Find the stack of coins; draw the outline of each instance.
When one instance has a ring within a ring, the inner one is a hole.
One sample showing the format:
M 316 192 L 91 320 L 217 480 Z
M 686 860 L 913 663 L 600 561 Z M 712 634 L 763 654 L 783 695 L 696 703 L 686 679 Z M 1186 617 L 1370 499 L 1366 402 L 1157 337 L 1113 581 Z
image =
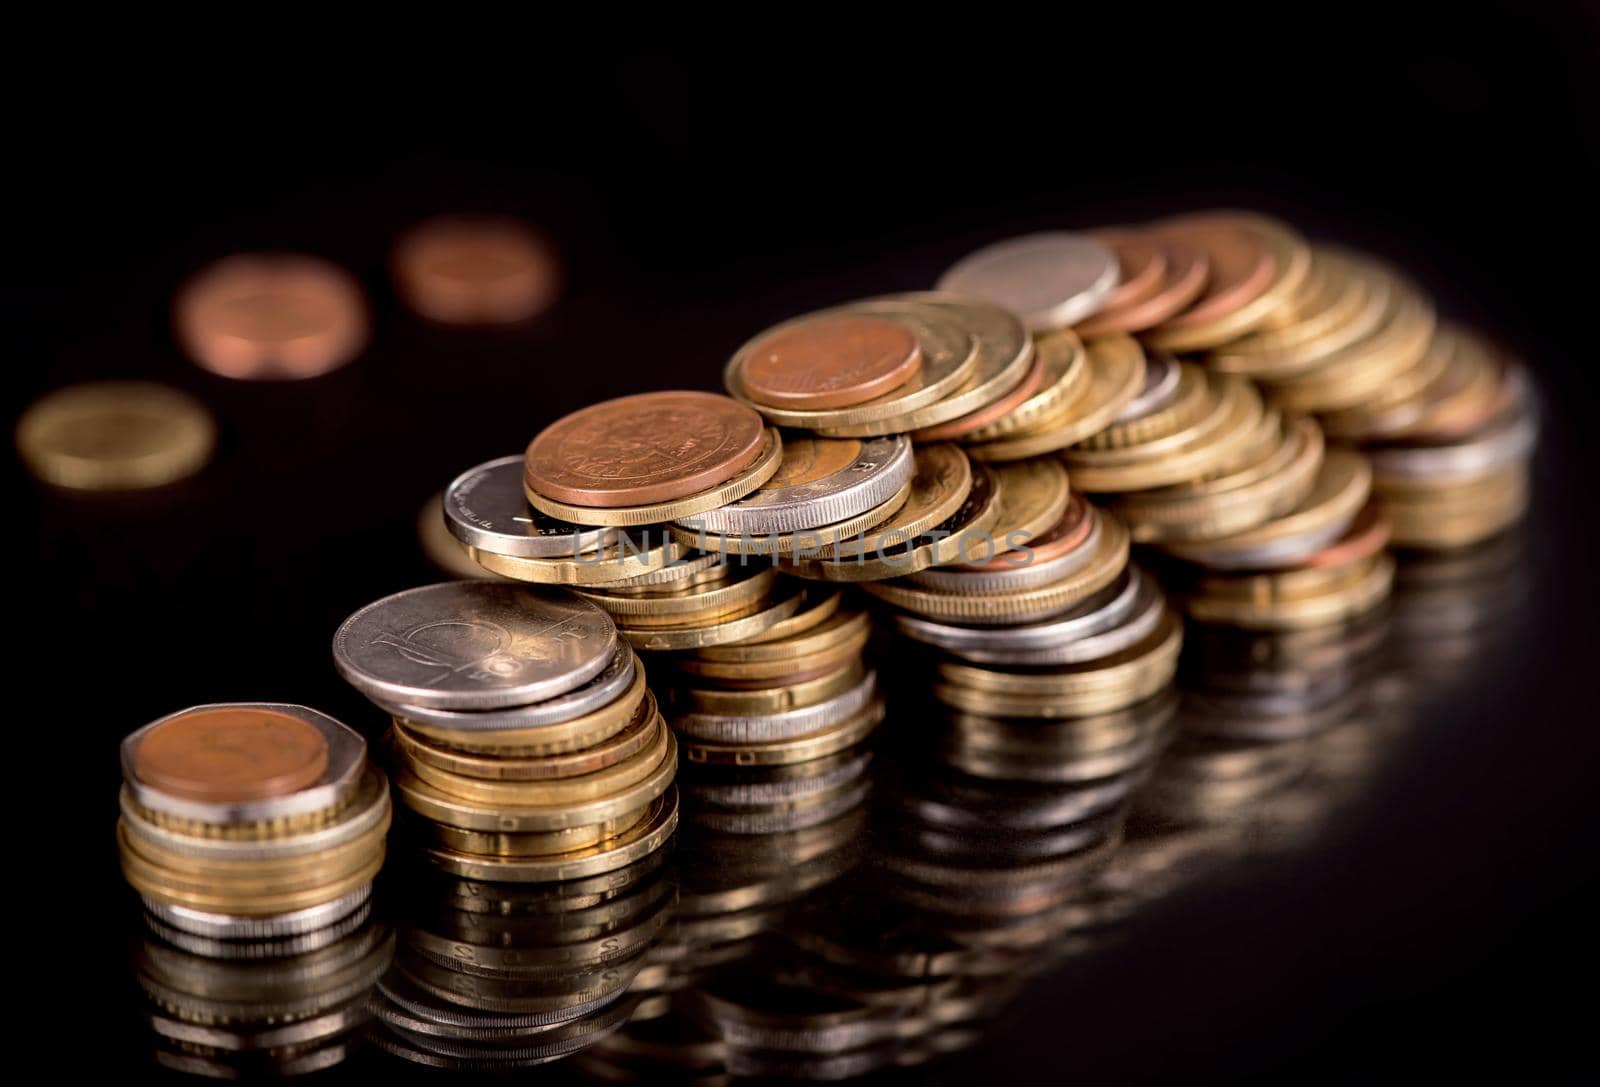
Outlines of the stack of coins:
M 460 581 L 407 590 L 361 609 L 343 623 L 334 638 L 334 662 L 344 678 L 391 715 L 396 790 L 434 865 L 469 879 L 529 882 L 573 880 L 622 868 L 661 848 L 677 823 L 676 743 L 662 720 L 641 666 L 604 612 L 576 596 L 501 582 Z
M 369 1019 L 369 995 L 393 957 L 394 939 L 383 926 L 372 921 L 365 904 L 340 923 L 304 935 L 250 939 L 204 937 L 151 920 L 151 929 L 159 935 L 144 939 L 136 953 L 137 982 L 149 1001 L 149 1024 L 159 1065 L 190 1074 L 235 1080 L 251 1074 L 288 1076 L 323 1070 L 340 1064 L 352 1053 L 356 1031 Z
M 388 1053 L 418 1064 L 459 1070 L 528 1067 L 564 1057 L 595 1043 L 630 1019 L 638 1003 L 631 990 L 672 911 L 676 888 L 659 852 L 602 875 L 530 886 L 488 883 L 425 872 L 410 873 L 394 968 L 381 980 L 374 1010 L 381 1027 L 373 1038 Z
M 383 860 L 391 808 L 384 774 L 367 762 L 367 745 L 359 734 L 322 713 L 295 705 L 241 703 L 198 706 L 157 720 L 129 735 L 122 744 L 123 784 L 118 835 L 123 872 L 143 900 L 149 918 L 162 929 L 221 942 L 311 937 L 362 910 Z

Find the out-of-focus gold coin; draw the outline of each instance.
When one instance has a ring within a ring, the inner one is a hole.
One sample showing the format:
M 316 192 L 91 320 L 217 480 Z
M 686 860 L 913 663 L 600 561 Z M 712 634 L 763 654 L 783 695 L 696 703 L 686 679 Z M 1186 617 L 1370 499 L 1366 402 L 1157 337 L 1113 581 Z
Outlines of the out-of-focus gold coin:
M 14 438 L 21 458 L 35 476 L 56 486 L 85 491 L 118 491 L 144 489 L 173 483 L 196 473 L 208 461 L 215 444 L 216 430 L 210 415 L 200 403 L 178 390 L 145 382 L 102 382 L 67 387 L 45 396 L 27 409 L 18 424 Z

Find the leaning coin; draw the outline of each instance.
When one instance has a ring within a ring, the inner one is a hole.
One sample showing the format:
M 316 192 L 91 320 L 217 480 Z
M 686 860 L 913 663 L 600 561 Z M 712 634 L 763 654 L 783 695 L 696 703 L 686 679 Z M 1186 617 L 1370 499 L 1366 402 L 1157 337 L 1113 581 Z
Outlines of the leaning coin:
M 196 400 L 174 389 L 144 382 L 100 382 L 58 389 L 30 406 L 16 426 L 15 443 L 23 461 L 37 478 L 56 486 L 86 491 L 122 491 L 167 485 L 194 474 L 208 461 L 214 447 L 216 432 L 211 416 Z
M 841 552 L 875 553 L 885 546 L 893 546 L 926 533 L 955 515 L 971 491 L 973 475 L 970 463 L 959 447 L 946 443 L 914 447 L 915 468 L 908 497 L 891 518 L 857 537 L 849 538 L 824 550 L 817 558 L 821 560 L 831 559 Z
M 932 568 L 909 575 L 909 580 L 916 585 L 951 592 L 991 592 L 1032 588 L 1059 580 L 1084 565 L 1094 555 L 1101 533 L 1101 517 L 1081 495 L 1072 495 L 1065 511 L 1053 526 L 983 563 Z M 1007 541 L 1008 535 L 997 528 L 993 534 L 1001 541 Z
M 1032 428 L 1044 420 L 1056 416 L 1086 392 L 1088 387 L 1088 369 L 1087 354 L 1078 335 L 1068 329 L 1040 336 L 1035 338 L 1035 358 L 1044 367 L 1039 389 L 1015 406 L 1003 417 L 962 435 L 963 441 L 984 442 Z
M 616 528 L 597 528 L 556 520 L 536 511 L 527 502 L 523 490 L 524 457 L 515 455 L 492 460 L 468 470 L 449 484 L 444 494 L 444 518 L 451 533 L 464 544 L 490 553 L 523 558 L 545 558 L 566 557 L 594 550 L 615 541 L 620 534 Z
M 912 443 L 902 435 L 867 440 L 849 439 L 796 438 L 784 443 L 782 463 L 776 474 L 752 494 L 729 505 L 702 513 L 684 525 L 714 533 L 747 535 L 792 532 L 831 524 L 856 516 L 887 501 L 911 479 L 913 468 Z
M 412 589 L 384 598 L 355 612 L 336 631 L 333 646 L 336 669 L 357 689 L 385 702 L 453 709 L 500 709 L 556 697 L 584 684 L 605 669 L 618 647 L 615 626 L 601 608 L 581 599 L 498 582 L 448 582 Z
M 677 625 L 696 615 L 729 613 L 762 600 L 769 595 L 777 580 L 777 572 L 769 567 L 752 566 L 738 569 L 726 566 L 724 576 L 703 584 L 680 589 L 670 586 L 646 593 L 613 596 L 603 592 L 578 592 L 604 609 L 617 621 L 633 625 L 662 623 Z
M 622 534 L 606 546 L 572 556 L 557 558 L 523 558 L 467 547 L 466 554 L 485 570 L 505 578 L 530 584 L 569 586 L 604 584 L 656 574 L 685 559 L 692 552 L 669 538 L 664 531 L 643 529 Z
M 1105 428 L 1140 391 L 1144 384 L 1145 356 L 1138 342 L 1126 335 L 1110 335 L 1085 342 L 1089 371 L 1088 387 L 1083 394 L 1064 405 L 1059 414 L 1041 419 L 1024 430 L 993 441 L 983 442 L 966 447 L 968 454 L 975 459 L 985 461 L 1010 461 L 1064 449 Z
M 922 369 L 922 350 L 913 329 L 891 318 L 828 311 L 796 319 L 767 332 L 740 349 L 731 365 L 744 391 L 759 403 L 808 410 L 848 407 L 868 401 L 901 387 Z
M 960 260 L 940 277 L 937 289 L 989 299 L 1020 315 L 1032 331 L 1069 327 L 1096 311 L 1116 289 L 1120 278 L 1117 257 L 1107 244 L 1087 235 L 1059 232 L 1028 235 L 992 244 Z

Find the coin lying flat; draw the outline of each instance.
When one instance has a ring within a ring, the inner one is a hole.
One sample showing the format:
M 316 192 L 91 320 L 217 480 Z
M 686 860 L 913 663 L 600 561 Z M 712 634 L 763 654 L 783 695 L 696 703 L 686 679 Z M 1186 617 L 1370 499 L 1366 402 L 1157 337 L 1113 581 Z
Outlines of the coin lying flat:
M 510 217 L 451 215 L 431 219 L 413 228 L 397 243 L 393 257 L 393 273 L 400 292 L 412 309 L 435 322 L 463 325 L 505 324 L 528 320 L 546 310 L 554 302 L 560 286 L 560 268 L 552 246 L 526 224 Z
M 319 258 L 296 254 L 245 254 L 224 259 L 201 272 L 182 289 L 173 308 L 176 333 L 185 350 L 204 368 L 230 379 L 285 380 L 313 378 L 345 365 L 358 355 L 368 340 L 368 316 L 360 287 L 345 271 Z
M 1069 327 L 1093 313 L 1118 286 L 1119 272 L 1117 257 L 1108 245 L 1089 236 L 1062 232 L 1029 235 L 993 244 L 961 259 L 940 277 L 937 289 L 992 300 L 1019 315 L 1032 331 Z
M 88 491 L 133 490 L 170 484 L 195 473 L 208 461 L 215 443 L 215 426 L 204 407 L 186 394 L 163 386 L 139 382 L 102 382 L 68 387 L 51 393 L 29 407 L 18 423 L 15 438 L 20 456 L 37 478 L 57 486 Z
M 665 391 L 623 397 L 582 408 L 545 428 L 530 444 L 525 454 L 525 484 L 533 493 L 579 506 L 618 507 L 667 502 L 703 492 L 727 481 L 758 459 L 766 436 L 764 421 L 754 410 L 724 396 L 694 391 Z
M 771 331 L 742 348 L 733 364 L 741 387 L 753 399 L 773 406 L 815 410 L 846 407 L 872 400 L 903 385 L 920 371 L 923 353 L 912 329 L 888 317 L 841 313 L 827 313 L 800 318 Z
M 389 596 L 357 611 L 342 624 L 334 636 L 334 664 L 349 683 L 381 702 L 455 709 L 495 709 L 528 704 L 561 695 L 585 683 L 607 666 L 617 647 L 616 627 L 601 608 L 578 598 L 504 583 L 463 581 L 424 586 Z
M 444 516 L 450 532 L 462 543 L 490 553 L 519 558 L 567 557 L 589 552 L 614 542 L 619 534 L 617 529 L 579 525 L 547 516 L 528 505 L 523 489 L 524 457 L 515 455 L 492 460 L 468 470 L 451 482 L 444 492 Z
M 217 802 L 257 800 L 298 790 L 320 779 L 328 764 L 328 742 L 316 727 L 292 715 L 268 709 L 239 707 L 203 707 L 167 719 L 145 734 L 135 750 L 134 767 L 139 780 L 155 788 L 190 799 Z

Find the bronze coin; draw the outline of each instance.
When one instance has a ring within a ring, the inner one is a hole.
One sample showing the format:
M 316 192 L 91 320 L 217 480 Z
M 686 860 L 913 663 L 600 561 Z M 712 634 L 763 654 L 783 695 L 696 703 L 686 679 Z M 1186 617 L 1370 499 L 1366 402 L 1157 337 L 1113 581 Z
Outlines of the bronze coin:
M 939 441 L 964 436 L 989 425 L 1009 415 L 1015 408 L 1037 392 L 1043 382 L 1047 368 L 1044 356 L 1036 354 L 1033 362 L 1021 381 L 1008 392 L 990 403 L 947 422 L 914 431 L 911 435 L 914 441 L 921 443 Z
M 916 337 L 907 326 L 888 318 L 859 314 L 825 314 L 792 322 L 760 338 L 743 350 L 739 374 L 745 394 L 757 402 L 780 407 L 813 410 L 840 408 L 863 403 L 902 386 L 920 371 L 923 357 Z
M 1391 523 L 1377 503 L 1369 501 L 1342 536 L 1321 550 L 1300 561 L 1291 569 L 1301 569 L 1344 565 L 1365 559 L 1380 552 L 1388 544 L 1392 530 Z
M 1189 216 L 1160 223 L 1150 229 L 1159 237 L 1189 244 L 1207 255 L 1210 274 L 1206 286 L 1189 308 L 1163 322 L 1163 329 L 1191 328 L 1206 324 L 1235 312 L 1264 293 L 1271 284 L 1278 265 L 1266 240 L 1244 223 L 1224 214 Z
M 172 718 L 151 730 L 140 742 L 134 754 L 134 772 L 141 782 L 172 795 L 210 803 L 240 803 L 289 794 L 315 783 L 328 767 L 328 742 L 318 728 L 289 714 L 269 710 L 222 707 L 202 708 Z
M 758 412 L 725 396 L 695 391 L 668 391 L 639 394 L 601 402 L 573 413 L 546 427 L 529 445 L 525 455 L 525 478 L 528 488 L 555 501 L 597 507 L 616 507 L 668 502 L 705 491 L 725 482 L 753 463 L 763 450 L 764 423 Z
M 1120 332 L 1133 333 L 1153 327 L 1181 312 L 1198 298 L 1209 280 L 1210 264 L 1206 253 L 1187 242 L 1174 238 L 1149 236 L 1163 251 L 1162 278 L 1155 291 L 1142 299 L 1105 307 L 1075 327 L 1080 336 L 1097 336 Z M 1134 231 L 1127 231 L 1120 234 L 1136 235 Z M 1114 250 L 1121 252 L 1113 242 Z
M 466 325 L 506 324 L 531 319 L 551 306 L 559 290 L 560 268 L 554 251 L 548 242 L 525 224 L 514 219 L 491 216 L 445 216 L 422 223 L 403 237 L 394 250 L 393 271 L 398 289 L 409 305 L 421 315 L 439 323 Z
M 777 472 L 757 493 L 805 485 L 841 472 L 852 464 L 860 453 L 862 444 L 859 439 L 795 438 L 784 442 L 783 459 Z
M 316 377 L 348 363 L 360 353 L 368 339 L 368 316 L 358 284 L 340 268 L 314 257 L 292 254 L 245 254 L 224 259 L 199 274 L 181 290 L 174 307 L 175 331 L 184 348 L 203 368 L 232 379 L 289 380 Z
M 1101 311 L 1122 309 L 1144 301 L 1160 290 L 1167 278 L 1168 253 L 1160 240 L 1138 230 L 1101 230 L 1090 234 L 1110 247 L 1118 259 L 1120 278 L 1118 286 L 1108 295 L 1100 307 Z

